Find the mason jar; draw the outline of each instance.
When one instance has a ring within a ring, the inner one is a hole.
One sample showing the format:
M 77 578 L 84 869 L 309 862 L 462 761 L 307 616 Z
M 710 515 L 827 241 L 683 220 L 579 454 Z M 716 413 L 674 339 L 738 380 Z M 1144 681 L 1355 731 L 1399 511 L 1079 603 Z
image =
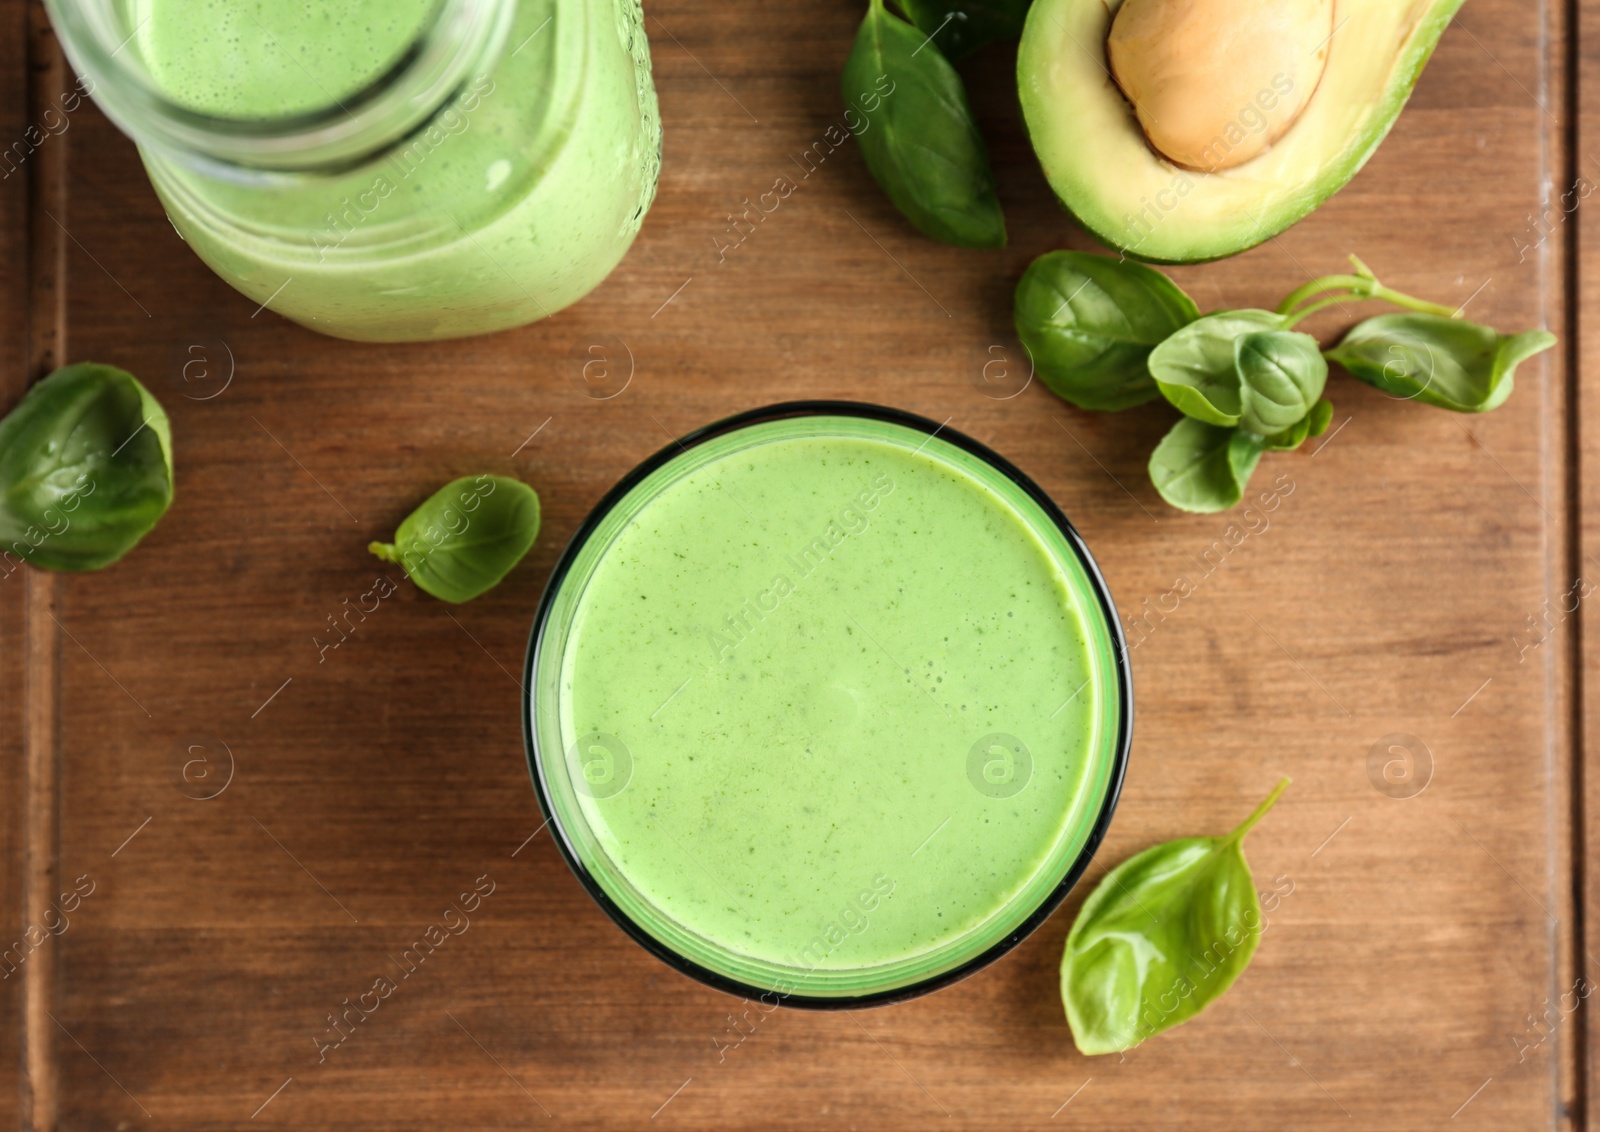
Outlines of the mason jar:
M 251 0 L 45 0 L 65 53 L 104 112 L 137 143 L 148 174 L 177 232 L 214 271 L 253 302 L 324 334 L 366 341 L 428 340 L 480 334 L 528 323 L 573 303 L 599 284 L 626 253 L 653 198 L 660 168 L 660 126 L 639 0 Z

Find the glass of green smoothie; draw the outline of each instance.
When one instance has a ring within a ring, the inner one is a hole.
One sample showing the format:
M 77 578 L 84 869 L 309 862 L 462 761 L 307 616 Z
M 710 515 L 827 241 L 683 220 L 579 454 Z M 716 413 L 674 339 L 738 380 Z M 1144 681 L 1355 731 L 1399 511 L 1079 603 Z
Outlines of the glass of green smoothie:
M 814 1007 L 855 1006 L 903 999 L 955 981 L 1013 948 L 1051 913 L 1088 865 L 1111 819 L 1129 753 L 1133 700 L 1125 644 L 1108 590 L 1084 543 L 1054 503 L 1011 463 L 954 430 L 891 408 L 809 401 L 748 412 L 697 431 L 646 460 L 600 501 L 556 565 L 536 619 L 527 656 L 525 730 L 533 783 L 562 853 L 589 893 L 628 934 L 672 966 L 710 985 L 766 1003 Z
M 604 278 L 628 249 L 654 196 L 660 162 L 660 125 L 638 0 L 254 0 L 45 0 L 54 25 L 84 90 L 137 143 L 150 179 L 178 233 L 216 273 L 255 302 L 328 335 L 375 341 L 437 339 L 495 331 L 544 317 L 578 300 Z

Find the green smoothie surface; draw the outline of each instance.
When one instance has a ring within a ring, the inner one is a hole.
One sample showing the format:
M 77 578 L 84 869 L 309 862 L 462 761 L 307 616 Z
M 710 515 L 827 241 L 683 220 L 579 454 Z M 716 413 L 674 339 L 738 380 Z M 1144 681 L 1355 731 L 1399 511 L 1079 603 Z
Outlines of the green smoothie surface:
M 784 970 L 800 994 L 860 992 L 882 973 L 891 981 L 959 962 L 1006 935 L 1058 886 L 1105 802 L 1118 714 L 1108 629 L 1085 570 L 1045 514 L 997 471 L 954 446 L 901 426 L 842 417 L 765 423 L 704 445 L 634 489 L 564 580 L 571 618 L 561 649 L 559 711 L 545 722 L 564 747 L 580 855 L 605 890 L 645 928 L 703 965 L 768 986 Z
M 438 0 L 135 0 L 130 10 L 144 64 L 165 94 L 188 109 L 221 117 L 245 119 L 281 117 L 336 105 L 384 74 L 432 22 Z

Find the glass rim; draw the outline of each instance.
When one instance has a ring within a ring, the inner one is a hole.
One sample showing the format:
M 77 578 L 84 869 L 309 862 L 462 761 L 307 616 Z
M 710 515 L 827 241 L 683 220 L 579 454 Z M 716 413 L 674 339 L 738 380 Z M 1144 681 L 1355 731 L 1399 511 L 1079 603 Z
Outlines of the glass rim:
M 586 892 L 616 925 L 644 949 L 675 970 L 717 990 L 751 1000 L 777 996 L 776 1005 L 819 1010 L 853 1009 L 904 1002 L 953 984 L 995 962 L 1033 934 L 1065 900 L 1095 858 L 1114 817 L 1130 758 L 1133 721 L 1133 688 L 1126 637 L 1106 581 L 1085 541 L 1058 505 L 1034 481 L 1003 456 L 964 433 L 908 411 L 864 402 L 829 400 L 802 400 L 771 404 L 725 417 L 683 435 L 641 461 L 599 499 L 573 534 L 551 572 L 534 618 L 524 661 L 521 709 L 526 760 L 538 804 L 560 853 Z M 542 780 L 543 759 L 534 724 L 535 668 L 558 594 L 583 548 L 607 516 L 646 478 L 699 445 L 754 425 L 794 418 L 831 416 L 863 419 L 899 425 L 948 442 L 998 471 L 1039 507 L 1077 557 L 1103 614 L 1112 655 L 1118 719 L 1104 797 L 1086 838 L 1060 880 L 1021 922 L 985 949 L 949 969 L 900 986 L 854 995 L 812 995 L 780 992 L 736 979 L 692 960 L 654 937 L 613 900 L 578 856 Z
M 437 0 L 427 22 L 391 65 L 345 98 L 315 110 L 272 118 L 235 118 L 196 111 L 173 100 L 152 81 L 146 69 L 122 54 L 144 23 L 117 42 L 121 32 L 96 0 L 43 0 L 72 69 L 90 81 L 89 94 L 118 128 L 138 142 L 218 174 L 333 171 L 355 166 L 417 130 L 467 86 L 475 73 L 503 43 L 516 5 L 514 0 Z

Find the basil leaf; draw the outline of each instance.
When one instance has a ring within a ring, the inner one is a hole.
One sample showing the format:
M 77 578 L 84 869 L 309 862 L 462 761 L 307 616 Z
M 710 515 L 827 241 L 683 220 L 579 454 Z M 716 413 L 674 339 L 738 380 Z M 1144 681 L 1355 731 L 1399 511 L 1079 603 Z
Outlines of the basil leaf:
M 1285 777 L 1245 822 L 1225 838 L 1201 837 L 1170 841 L 1140 853 L 1112 869 L 1086 900 L 1068 936 L 1061 966 L 1062 997 L 1077 1048 L 1089 1056 L 1126 1050 L 1197 1015 L 1234 983 L 1254 955 L 1263 927 L 1258 894 L 1242 848 L 1243 838 L 1276 802 L 1291 781 Z
M 1240 422 L 1241 402 L 1240 381 L 1236 365 L 1236 339 L 1254 332 L 1281 329 L 1286 319 L 1269 311 L 1248 309 L 1210 314 L 1191 323 L 1157 346 L 1150 355 L 1149 368 L 1162 394 L 1186 416 L 1218 426 L 1233 426 Z
M 519 481 L 502 476 L 481 475 L 456 479 L 436 492 L 401 523 L 392 544 L 372 542 L 368 550 L 385 561 L 400 563 L 419 588 L 440 599 L 454 604 L 467 601 L 491 589 L 521 560 L 533 543 L 540 527 L 540 505 L 535 491 Z
M 8 574 L 21 561 L 57 571 L 95 570 L 118 560 L 154 527 L 173 501 L 173 480 L 170 423 L 160 403 L 130 373 L 108 365 L 82 363 L 62 367 L 34 385 L 0 424 L 0 567 Z
M 1327 356 L 1355 376 L 1389 394 L 1459 412 L 1484 412 L 1499 407 L 1511 393 L 1516 365 L 1554 345 L 1558 339 L 1545 329 L 1507 336 L 1465 320 L 1420 313 L 1375 316 L 1354 326 Z
M 1319 437 L 1326 433 L 1333 415 L 1333 406 L 1327 399 L 1321 399 L 1313 406 L 1309 416 L 1310 425 L 1309 430 L 1309 436 Z
M 1267 451 L 1290 451 L 1298 448 L 1308 436 L 1320 436 L 1326 431 L 1332 416 L 1332 404 L 1325 400 L 1319 400 L 1307 415 L 1284 431 L 1265 438 Z
M 1150 478 L 1164 500 L 1175 508 L 1196 513 L 1212 513 L 1228 509 L 1240 503 L 1247 483 L 1267 445 L 1265 438 L 1242 430 L 1212 425 L 1183 416 L 1157 446 L 1149 461 Z
M 948 59 L 957 60 L 990 43 L 1019 37 L 1032 0 L 897 0 L 898 5 L 924 34 L 931 37 Z
M 1307 416 L 1323 392 L 1328 374 L 1328 365 L 1315 338 L 1301 332 L 1277 330 L 1247 334 L 1235 340 L 1235 364 L 1240 382 L 1240 427 L 1260 435 L 1270 436 L 1290 427 Z
M 920 230 L 938 240 L 958 246 L 996 248 L 1006 245 L 1005 227 L 984 143 L 974 120 L 960 76 L 925 34 L 887 11 L 882 0 L 872 0 L 843 72 L 841 87 L 846 104 L 859 107 L 867 121 L 857 138 L 868 169 L 898 209 Z M 869 90 L 880 94 L 870 112 L 858 97 Z
M 1160 394 L 1146 364 L 1152 349 L 1200 316 L 1194 301 L 1161 272 L 1142 264 L 1074 251 L 1053 251 L 1036 258 L 1024 273 L 1015 291 L 1014 316 L 1018 336 L 1030 353 L 1037 374 L 1054 393 L 1082 409 L 1117 411 L 1153 400 Z

